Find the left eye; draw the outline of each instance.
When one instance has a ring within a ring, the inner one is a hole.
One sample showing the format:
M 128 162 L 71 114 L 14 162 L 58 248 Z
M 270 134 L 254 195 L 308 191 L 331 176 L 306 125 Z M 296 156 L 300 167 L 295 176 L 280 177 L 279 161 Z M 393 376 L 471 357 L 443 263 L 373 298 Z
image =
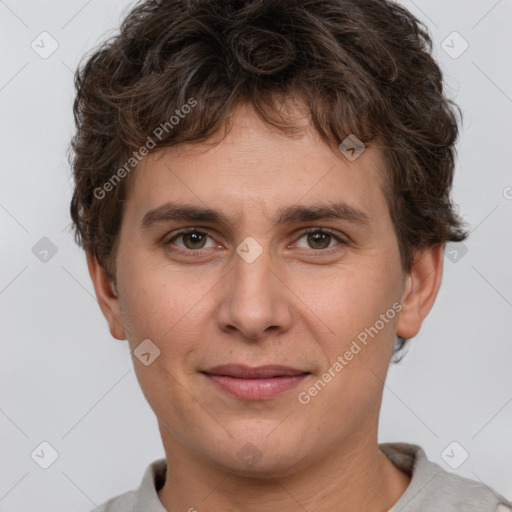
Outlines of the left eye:
M 342 243 L 342 240 L 340 238 L 329 232 L 318 229 L 314 230 L 311 230 L 303 234 L 299 239 L 300 240 L 305 239 L 307 245 L 301 247 L 297 241 L 297 245 L 298 247 L 307 249 L 311 248 L 316 250 L 327 249 L 332 247 L 337 244 L 331 245 L 332 242 Z

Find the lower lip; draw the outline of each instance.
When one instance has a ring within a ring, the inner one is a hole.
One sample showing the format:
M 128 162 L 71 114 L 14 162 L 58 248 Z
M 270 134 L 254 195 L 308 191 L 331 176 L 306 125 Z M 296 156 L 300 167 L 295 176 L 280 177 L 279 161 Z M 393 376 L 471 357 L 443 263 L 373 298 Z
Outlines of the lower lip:
M 306 378 L 309 374 L 304 374 L 292 376 L 285 376 L 269 378 L 253 379 L 235 378 L 235 377 L 204 374 L 218 386 L 232 395 L 238 398 L 246 400 L 260 400 L 269 399 L 295 387 Z

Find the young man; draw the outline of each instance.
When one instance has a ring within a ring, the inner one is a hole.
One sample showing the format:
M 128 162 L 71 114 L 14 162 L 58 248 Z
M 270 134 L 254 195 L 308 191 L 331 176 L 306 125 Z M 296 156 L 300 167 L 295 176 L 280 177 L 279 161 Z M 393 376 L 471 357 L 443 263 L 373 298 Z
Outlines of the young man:
M 467 237 L 450 199 L 458 127 L 452 104 L 443 96 L 441 72 L 430 54 L 431 42 L 425 29 L 405 8 L 384 0 L 173 0 L 141 2 L 126 18 L 119 34 L 97 50 L 77 72 L 75 112 L 77 132 L 73 140 L 75 188 L 71 209 L 78 240 L 85 249 L 99 304 L 115 339 L 128 339 L 138 380 L 158 420 L 166 457 L 149 465 L 138 490 L 115 497 L 101 507 L 104 512 L 166 512 L 425 511 L 504 511 L 510 504 L 484 485 L 450 474 L 427 460 L 420 446 L 404 444 L 377 444 L 377 430 L 384 382 L 392 354 L 416 334 L 433 305 L 441 283 L 444 243 Z

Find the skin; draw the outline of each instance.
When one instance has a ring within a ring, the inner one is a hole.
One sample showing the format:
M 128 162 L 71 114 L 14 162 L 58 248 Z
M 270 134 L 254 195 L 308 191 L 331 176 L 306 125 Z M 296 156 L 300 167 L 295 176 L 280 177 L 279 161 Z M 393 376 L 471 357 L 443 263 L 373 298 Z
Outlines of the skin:
M 167 511 L 258 512 L 389 510 L 405 491 L 411 478 L 396 468 L 378 448 L 377 431 L 383 388 L 396 334 L 409 338 L 416 335 L 435 300 L 442 278 L 442 244 L 416 253 L 415 264 L 408 275 L 401 267 L 397 241 L 383 192 L 381 150 L 370 145 L 353 163 L 327 145 L 303 119 L 304 132 L 293 138 L 278 132 L 258 118 L 250 106 L 243 106 L 237 110 L 230 133 L 216 145 L 195 145 L 167 148 L 148 156 L 137 169 L 123 216 L 116 262 L 117 291 L 92 254 L 86 256 L 100 306 L 116 339 L 128 339 L 132 353 L 145 338 L 160 348 L 160 355 L 149 367 L 132 357 L 140 385 L 157 418 L 168 463 L 167 480 L 158 495 Z M 311 372 L 298 386 L 271 399 L 247 401 L 225 394 L 199 371 L 227 362 L 257 366 L 278 363 Z M 342 218 L 274 225 L 272 221 L 282 207 L 342 201 L 367 213 L 369 225 L 356 225 Z M 374 324 L 396 302 L 403 309 L 315 396 L 305 405 L 298 401 L 298 393 L 308 390 L 349 347 L 358 334 Z M 166 221 L 141 229 L 144 214 L 170 201 L 208 207 L 223 213 L 229 220 L 227 225 L 193 221 Z M 236 247 L 250 235 L 263 250 L 251 264 L 237 254 Z M 173 238 L 178 230 L 192 226 L 209 236 Z M 304 228 L 329 229 L 323 243 L 303 233 Z M 246 447 L 258 462 L 250 464 L 238 453 Z

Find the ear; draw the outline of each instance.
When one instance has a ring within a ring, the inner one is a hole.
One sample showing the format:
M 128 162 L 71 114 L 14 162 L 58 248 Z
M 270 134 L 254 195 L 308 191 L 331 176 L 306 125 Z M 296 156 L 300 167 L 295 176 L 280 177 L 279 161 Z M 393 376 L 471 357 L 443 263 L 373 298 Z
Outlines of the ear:
M 430 311 L 435 301 L 442 281 L 443 263 L 443 250 L 444 244 L 439 244 L 416 252 L 413 266 L 406 280 L 406 284 L 401 303 L 402 307 L 397 325 L 397 335 L 406 338 L 413 338 L 419 331 L 423 321 Z
M 99 263 L 96 256 L 89 251 L 86 251 L 86 255 L 88 268 L 94 287 L 99 306 L 108 323 L 110 332 L 113 337 L 119 340 L 125 340 L 126 336 L 122 321 L 122 315 L 119 300 L 117 296 L 114 284 L 112 280 L 108 275 L 106 271 Z

